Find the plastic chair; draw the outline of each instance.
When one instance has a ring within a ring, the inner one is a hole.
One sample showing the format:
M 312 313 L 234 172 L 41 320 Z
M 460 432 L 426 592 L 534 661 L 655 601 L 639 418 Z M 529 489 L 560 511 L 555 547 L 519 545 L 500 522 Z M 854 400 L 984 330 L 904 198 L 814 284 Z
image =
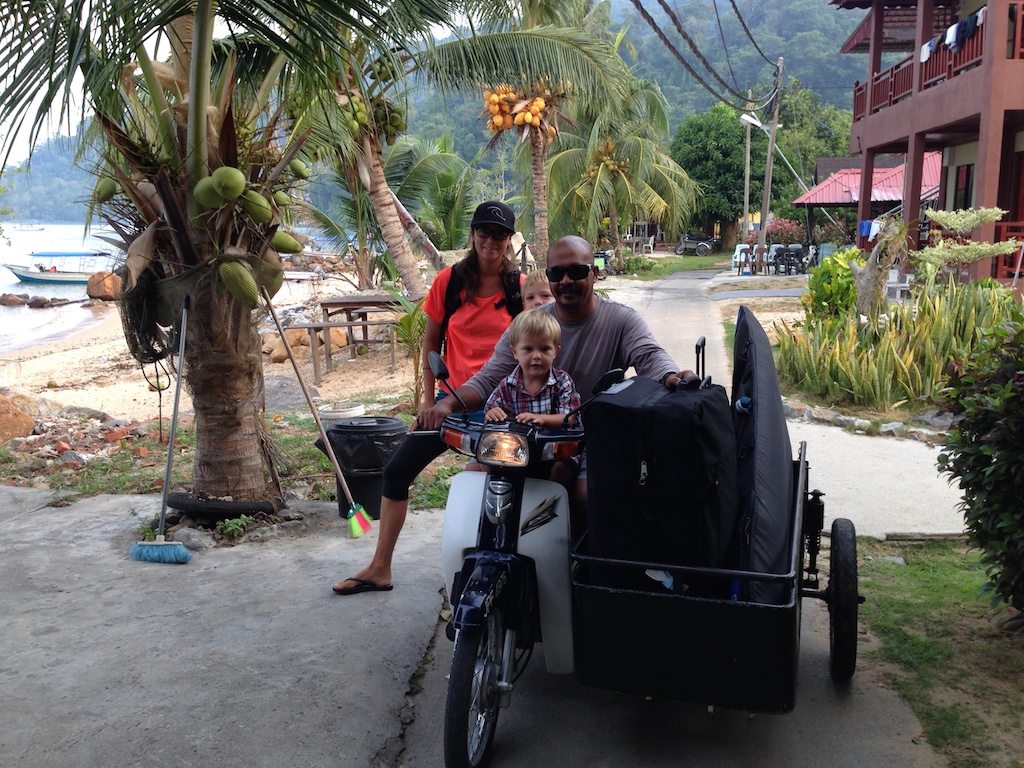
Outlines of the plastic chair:
M 770 248 L 766 246 L 759 246 L 754 249 L 751 271 L 751 275 L 758 275 L 763 273 L 767 274 L 769 263 Z
M 647 253 L 654 254 L 654 250 L 655 236 L 650 236 L 647 241 L 641 244 L 641 255 Z
M 736 248 L 733 260 L 734 264 L 737 268 L 737 276 L 742 275 L 745 271 L 750 271 L 752 252 L 751 246 L 747 245 L 741 245 Z

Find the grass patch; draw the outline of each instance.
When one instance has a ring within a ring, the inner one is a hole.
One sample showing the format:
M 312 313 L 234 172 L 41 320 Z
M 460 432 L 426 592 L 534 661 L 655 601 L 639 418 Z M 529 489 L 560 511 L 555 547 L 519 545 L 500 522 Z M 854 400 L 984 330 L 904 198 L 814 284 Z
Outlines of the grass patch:
M 647 259 L 654 264 L 650 270 L 639 271 L 634 274 L 623 275 L 631 279 L 646 281 L 651 281 L 664 278 L 670 275 L 681 272 L 712 269 L 723 266 L 728 266 L 728 261 L 723 262 L 721 255 L 712 254 L 706 257 L 690 256 L 667 256 Z
M 862 627 L 867 627 L 880 643 L 868 656 L 882 662 L 887 680 L 908 702 L 923 725 L 927 741 L 947 757 L 952 768 L 1000 768 L 1018 764 L 1024 752 L 1024 638 L 1000 632 L 989 623 L 994 610 L 979 595 L 985 577 L 977 552 L 969 550 L 964 542 L 879 542 L 871 538 L 858 541 L 860 590 L 866 598 L 860 613 Z

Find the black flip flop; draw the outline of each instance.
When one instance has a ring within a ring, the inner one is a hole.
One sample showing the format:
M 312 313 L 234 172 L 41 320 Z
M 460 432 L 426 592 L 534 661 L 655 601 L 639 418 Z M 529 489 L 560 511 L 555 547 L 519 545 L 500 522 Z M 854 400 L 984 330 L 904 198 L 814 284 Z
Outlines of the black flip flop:
M 379 585 L 359 578 L 351 577 L 343 581 L 348 581 L 355 582 L 355 586 L 349 587 L 332 587 L 335 594 L 342 595 L 350 595 L 365 592 L 389 591 L 393 590 L 393 584 Z

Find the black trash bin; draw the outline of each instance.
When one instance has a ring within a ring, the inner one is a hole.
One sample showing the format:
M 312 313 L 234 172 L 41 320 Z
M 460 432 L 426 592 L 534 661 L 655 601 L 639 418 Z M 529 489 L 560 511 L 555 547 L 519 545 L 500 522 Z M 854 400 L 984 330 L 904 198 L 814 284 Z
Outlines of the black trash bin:
M 373 519 L 379 519 L 383 467 L 405 439 L 408 429 L 401 419 L 393 417 L 362 416 L 338 420 L 326 433 L 344 475 L 353 499 L 362 506 Z M 345 517 L 348 512 L 348 503 L 339 483 L 336 489 L 340 516 Z M 314 445 L 326 454 L 326 448 L 321 437 Z

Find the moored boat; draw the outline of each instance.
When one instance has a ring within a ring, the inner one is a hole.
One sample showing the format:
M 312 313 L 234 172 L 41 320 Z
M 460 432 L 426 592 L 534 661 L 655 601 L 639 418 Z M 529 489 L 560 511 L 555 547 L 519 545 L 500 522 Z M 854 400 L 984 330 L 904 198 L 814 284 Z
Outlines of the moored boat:
M 89 251 L 67 252 L 33 252 L 30 256 L 32 262 L 30 266 L 6 264 L 1 265 L 10 270 L 21 282 L 38 283 L 87 283 L 91 276 L 97 272 L 110 269 L 112 258 L 110 253 L 102 251 Z

